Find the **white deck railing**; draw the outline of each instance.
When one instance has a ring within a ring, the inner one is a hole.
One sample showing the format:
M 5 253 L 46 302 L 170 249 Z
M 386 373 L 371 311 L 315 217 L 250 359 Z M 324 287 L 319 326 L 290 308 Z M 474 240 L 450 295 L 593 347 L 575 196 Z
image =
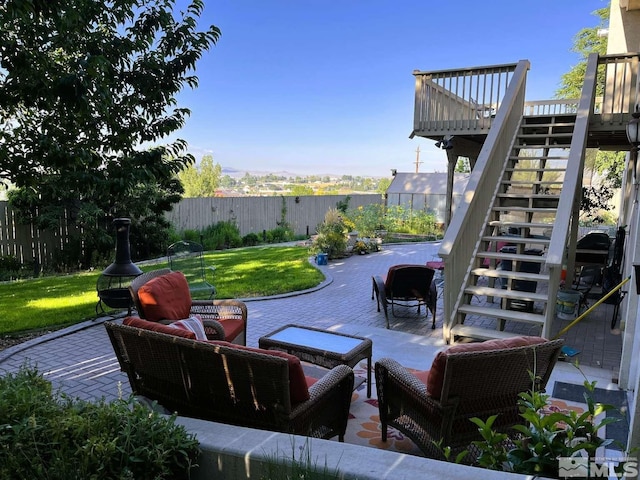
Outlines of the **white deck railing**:
M 451 70 L 431 71 L 414 71 L 416 82 L 414 118 L 414 132 L 420 135 L 445 130 L 458 133 L 467 132 L 487 133 L 503 100 L 517 64 L 507 64 Z

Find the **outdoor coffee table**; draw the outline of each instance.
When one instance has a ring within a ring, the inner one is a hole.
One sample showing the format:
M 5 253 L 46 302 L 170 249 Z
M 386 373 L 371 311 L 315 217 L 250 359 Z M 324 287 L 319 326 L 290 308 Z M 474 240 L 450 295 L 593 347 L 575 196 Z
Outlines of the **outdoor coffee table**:
M 289 324 L 259 339 L 259 347 L 263 349 L 270 349 L 283 351 L 296 356 L 304 361 L 327 368 L 332 368 L 338 365 L 343 364 L 353 368 L 362 359 L 367 359 L 367 397 L 371 398 L 371 371 L 372 343 L 370 339 L 314 328 Z

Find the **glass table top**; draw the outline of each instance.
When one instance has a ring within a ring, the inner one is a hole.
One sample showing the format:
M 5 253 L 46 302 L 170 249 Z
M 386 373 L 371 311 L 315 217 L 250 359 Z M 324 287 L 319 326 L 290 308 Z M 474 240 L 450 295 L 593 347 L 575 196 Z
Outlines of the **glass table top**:
M 358 346 L 362 343 L 362 339 L 348 337 L 332 333 L 312 330 L 296 327 L 288 327 L 270 336 L 268 338 L 286 343 L 324 350 L 329 350 L 341 354 L 345 354 Z

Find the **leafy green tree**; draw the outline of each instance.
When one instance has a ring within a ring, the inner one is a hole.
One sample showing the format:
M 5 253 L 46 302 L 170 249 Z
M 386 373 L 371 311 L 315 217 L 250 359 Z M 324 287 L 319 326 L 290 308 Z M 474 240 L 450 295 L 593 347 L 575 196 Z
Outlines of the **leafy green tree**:
M 598 151 L 594 158 L 592 153 L 588 152 L 585 161 L 585 171 L 590 172 L 590 176 L 593 180 L 594 173 L 598 174 L 598 183 L 594 183 L 583 188 L 583 194 L 581 206 L 582 216 L 586 221 L 597 220 L 601 211 L 607 211 L 611 209 L 610 201 L 614 194 L 614 190 L 621 186 L 622 176 L 624 169 L 624 152 L 608 152 Z M 580 56 L 580 61 L 561 77 L 561 86 L 556 92 L 556 98 L 580 98 L 582 90 L 588 57 L 590 53 L 606 54 L 608 37 L 599 35 L 598 31 L 607 27 L 609 16 L 609 5 L 592 13 L 600 19 L 597 26 L 584 28 L 579 31 L 574 38 L 572 50 Z M 597 71 L 599 79 L 598 84 L 597 96 L 603 95 L 605 69 L 601 68 Z
M 175 176 L 195 159 L 186 152 L 186 143 L 179 139 L 163 145 L 157 143 L 184 125 L 190 111 L 177 106 L 176 94 L 186 86 L 196 88 L 198 80 L 194 73 L 196 63 L 207 49 L 217 41 L 220 31 L 214 26 L 199 32 L 196 23 L 204 7 L 204 0 L 193 0 L 180 12 L 174 10 L 175 0 L 54 0 L 5 0 L 0 7 L 0 115 L 4 119 L 0 128 L 0 181 L 9 180 L 19 188 L 12 199 L 24 218 L 31 220 L 40 228 L 57 227 L 61 217 L 80 227 L 85 252 L 106 247 L 101 231 L 110 230 L 111 217 L 132 216 L 132 232 L 143 222 L 149 227 L 181 197 L 182 189 Z M 160 221 L 156 228 L 165 229 L 169 226 Z
M 214 196 L 220 184 L 222 168 L 219 164 L 214 164 L 212 155 L 204 155 L 198 167 L 193 163 L 185 167 L 178 175 L 184 189 L 184 197 L 192 198 L 197 197 L 209 197 Z
M 376 192 L 382 195 L 386 194 L 387 191 L 390 185 L 392 180 L 389 178 L 383 178 L 379 180 L 376 188 Z
M 290 196 L 297 196 L 314 195 L 314 191 L 312 187 L 307 185 L 292 185 L 290 190 L 288 194 Z
M 465 157 L 459 157 L 454 170 L 457 173 L 470 173 L 471 170 L 470 165 L 469 159 Z

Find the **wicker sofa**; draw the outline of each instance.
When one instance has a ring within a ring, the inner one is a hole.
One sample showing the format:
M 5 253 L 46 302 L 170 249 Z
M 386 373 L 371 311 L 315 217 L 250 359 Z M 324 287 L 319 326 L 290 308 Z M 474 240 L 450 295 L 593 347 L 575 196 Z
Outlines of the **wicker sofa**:
M 486 420 L 490 415 L 499 414 L 493 428 L 509 433 L 512 426 L 524 422 L 517 404 L 519 393 L 533 389 L 544 390 L 563 344 L 563 340 L 549 341 L 540 337 L 515 337 L 508 339 L 456 345 L 438 353 L 428 371 L 409 371 L 390 358 L 380 359 L 375 365 L 375 374 L 383 441 L 386 441 L 388 425 L 393 426 L 407 435 L 429 457 L 443 460 L 442 451 L 435 443 L 441 441 L 442 447 L 451 447 L 454 456 L 463 450 L 470 449 L 472 441 L 481 439 L 477 426 L 469 419 L 476 417 Z M 472 456 L 467 456 L 466 462 L 473 462 Z
M 122 324 L 108 321 L 105 325 L 122 371 L 127 374 L 133 393 L 156 401 L 165 408 L 180 415 L 236 425 L 322 438 L 331 438 L 337 435 L 343 442 L 348 418 L 354 379 L 353 369 L 344 365 L 336 367 L 317 380 L 305 377 L 298 358 L 283 352 L 268 351 L 237 345 L 222 341 L 199 341 L 190 336 L 191 332 L 136 318 L 126 318 Z

